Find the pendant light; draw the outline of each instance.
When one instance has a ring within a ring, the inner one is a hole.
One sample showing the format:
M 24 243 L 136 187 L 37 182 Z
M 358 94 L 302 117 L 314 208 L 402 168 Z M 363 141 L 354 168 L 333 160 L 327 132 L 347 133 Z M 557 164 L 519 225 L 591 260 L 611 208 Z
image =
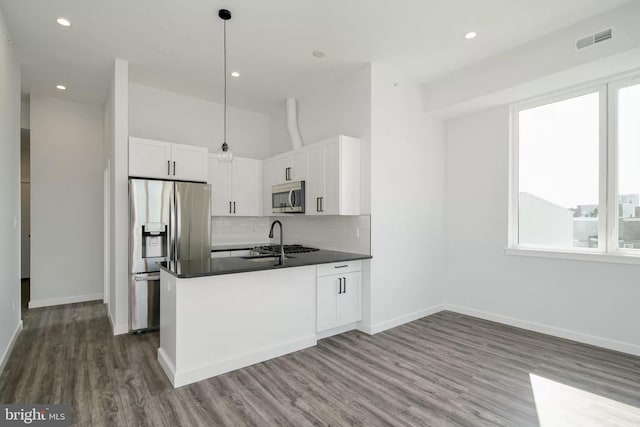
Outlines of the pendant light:
M 233 159 L 233 153 L 226 142 L 227 140 L 227 60 L 226 37 L 226 22 L 231 19 L 231 12 L 226 9 L 220 9 L 218 13 L 219 18 L 223 20 L 223 44 L 224 66 L 224 109 L 223 132 L 223 142 L 217 154 L 218 156 L 218 161 L 222 163 L 231 163 Z

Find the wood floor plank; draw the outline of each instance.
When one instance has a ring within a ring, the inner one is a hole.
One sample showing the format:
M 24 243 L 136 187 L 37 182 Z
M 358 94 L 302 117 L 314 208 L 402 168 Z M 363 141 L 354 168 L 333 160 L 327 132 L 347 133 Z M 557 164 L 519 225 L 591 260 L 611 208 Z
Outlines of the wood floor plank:
M 640 358 L 450 312 L 441 312 L 373 336 L 356 331 L 321 340 L 317 346 L 174 390 L 157 361 L 159 333 L 113 336 L 104 305 L 93 302 L 29 310 L 24 313 L 24 328 L 0 377 L 0 403 L 70 403 L 72 425 L 113 426 L 344 426 L 537 426 L 540 420 L 531 378 L 538 378 L 567 390 L 596 395 L 597 399 L 587 402 L 578 402 L 576 408 L 562 408 L 561 416 L 570 421 L 573 409 L 576 420 L 598 423 L 635 423 L 639 416 L 640 400 Z

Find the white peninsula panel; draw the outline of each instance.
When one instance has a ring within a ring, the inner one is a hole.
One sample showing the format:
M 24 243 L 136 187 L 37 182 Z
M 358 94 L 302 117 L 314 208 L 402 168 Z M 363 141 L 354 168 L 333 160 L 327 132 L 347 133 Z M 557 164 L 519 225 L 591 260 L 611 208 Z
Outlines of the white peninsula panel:
M 312 346 L 316 344 L 316 265 L 300 267 L 190 278 L 179 278 L 165 271 L 161 271 L 161 317 L 159 361 L 174 386 L 178 387 Z

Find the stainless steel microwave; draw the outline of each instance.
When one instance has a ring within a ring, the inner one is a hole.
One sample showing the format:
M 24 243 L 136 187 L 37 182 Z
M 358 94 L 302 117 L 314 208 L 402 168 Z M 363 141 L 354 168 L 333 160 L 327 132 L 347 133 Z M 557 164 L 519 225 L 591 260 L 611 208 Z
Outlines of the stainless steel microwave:
M 305 213 L 305 181 L 299 181 L 282 184 L 272 186 L 272 213 Z

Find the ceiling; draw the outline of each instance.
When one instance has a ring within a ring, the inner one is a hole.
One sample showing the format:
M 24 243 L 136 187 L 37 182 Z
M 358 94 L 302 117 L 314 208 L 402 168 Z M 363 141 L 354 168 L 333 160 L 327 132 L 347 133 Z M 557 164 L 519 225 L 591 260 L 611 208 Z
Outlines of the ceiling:
M 227 7 L 234 16 L 227 26 L 229 71 L 238 70 L 240 78 L 229 78 L 229 102 L 233 105 L 258 111 L 268 111 L 286 96 L 300 97 L 368 62 L 385 62 L 393 65 L 402 76 L 423 82 L 626 3 L 630 0 L 356 0 L 187 0 L 0 0 L 0 5 L 23 67 L 23 93 L 58 96 L 83 102 L 104 103 L 111 75 L 113 57 L 129 60 L 130 81 L 216 101 L 222 100 L 222 22 L 217 16 L 217 9 Z M 60 15 L 68 18 L 73 26 L 64 29 L 55 22 Z M 319 59 L 311 54 L 316 49 L 327 51 L 326 57 Z M 464 40 L 467 31 L 477 31 L 478 37 L 473 40 Z M 57 91 L 54 86 L 60 82 L 69 88 L 64 94 Z

